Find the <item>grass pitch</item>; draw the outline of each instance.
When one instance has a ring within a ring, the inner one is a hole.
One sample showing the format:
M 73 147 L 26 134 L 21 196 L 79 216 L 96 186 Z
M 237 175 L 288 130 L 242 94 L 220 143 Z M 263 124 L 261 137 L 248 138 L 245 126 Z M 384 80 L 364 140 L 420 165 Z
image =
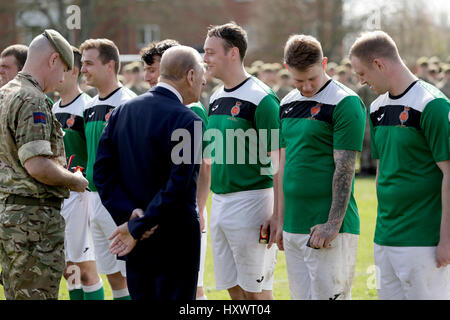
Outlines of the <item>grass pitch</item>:
M 373 238 L 376 219 L 376 203 L 375 182 L 373 178 L 357 178 L 354 187 L 356 200 L 358 207 L 360 218 L 360 233 L 354 282 L 352 292 L 352 298 L 355 300 L 370 300 L 377 299 L 373 267 L 374 263 L 373 252 Z M 290 298 L 285 256 L 283 251 L 279 251 L 278 254 L 274 278 L 273 293 L 276 300 L 289 300 Z M 230 300 L 229 296 L 226 290 L 218 291 L 215 288 L 212 253 L 210 242 L 210 237 L 208 237 L 208 245 L 205 265 L 204 282 L 205 292 L 209 300 Z M 64 300 L 69 299 L 66 280 L 62 279 L 60 286 L 59 299 Z M 105 294 L 105 299 L 112 300 L 112 292 L 105 275 L 101 275 L 104 284 Z M 0 286 L 0 300 L 4 300 L 3 287 Z M 207 202 L 208 212 L 210 212 L 211 200 L 211 196 Z

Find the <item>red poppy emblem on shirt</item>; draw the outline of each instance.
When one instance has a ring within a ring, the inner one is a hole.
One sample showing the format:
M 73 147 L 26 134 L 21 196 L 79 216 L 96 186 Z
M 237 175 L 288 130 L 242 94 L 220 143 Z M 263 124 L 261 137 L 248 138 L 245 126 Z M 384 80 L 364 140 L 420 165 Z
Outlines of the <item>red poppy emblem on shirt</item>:
M 71 115 L 69 119 L 67 119 L 66 124 L 68 128 L 70 128 L 74 125 L 75 121 L 75 115 Z
M 403 112 L 401 112 L 399 118 L 402 124 L 408 120 L 409 116 L 409 112 L 407 112 L 411 109 L 409 107 L 405 107 Z
M 311 108 L 311 116 L 313 117 L 317 115 L 320 111 L 321 109 L 321 105 L 317 105 Z
M 107 114 L 105 116 L 105 120 L 108 121 L 112 112 L 114 109 L 115 108 L 111 108 Z
M 231 111 L 231 115 L 234 117 L 238 115 L 240 111 L 241 102 L 238 101 L 232 108 Z

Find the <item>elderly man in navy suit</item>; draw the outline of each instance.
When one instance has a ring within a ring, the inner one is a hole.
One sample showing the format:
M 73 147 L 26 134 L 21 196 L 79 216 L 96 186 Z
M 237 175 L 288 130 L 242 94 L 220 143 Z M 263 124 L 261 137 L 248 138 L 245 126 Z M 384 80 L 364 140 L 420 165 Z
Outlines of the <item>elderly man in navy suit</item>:
M 195 300 L 200 251 L 200 229 L 199 218 L 196 208 L 196 196 L 197 180 L 201 158 L 202 122 L 186 105 L 199 100 L 200 93 L 205 83 L 203 62 L 200 54 L 192 48 L 184 46 L 169 48 L 162 56 L 160 82 L 148 92 L 123 104 L 112 112 L 99 144 L 94 171 L 94 181 L 102 201 L 119 227 L 111 236 L 111 252 L 126 259 L 128 289 L 132 299 L 172 300 Z

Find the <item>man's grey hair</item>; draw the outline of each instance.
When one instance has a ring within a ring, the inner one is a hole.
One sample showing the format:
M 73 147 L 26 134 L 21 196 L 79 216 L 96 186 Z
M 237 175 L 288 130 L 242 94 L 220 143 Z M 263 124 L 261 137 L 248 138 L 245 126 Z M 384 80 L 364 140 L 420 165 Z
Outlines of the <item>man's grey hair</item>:
M 196 50 L 191 47 L 179 45 L 180 46 L 175 46 L 166 50 L 162 56 L 160 64 L 160 78 L 172 81 L 178 81 L 182 79 L 191 69 L 198 70 L 198 62 L 201 58 L 200 54 Z

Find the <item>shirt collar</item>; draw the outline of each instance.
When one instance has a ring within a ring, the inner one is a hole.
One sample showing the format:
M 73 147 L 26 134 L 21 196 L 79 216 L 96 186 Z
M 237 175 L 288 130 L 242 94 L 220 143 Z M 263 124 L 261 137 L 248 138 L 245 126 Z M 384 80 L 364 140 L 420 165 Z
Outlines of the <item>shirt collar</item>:
M 166 89 L 170 91 L 175 94 L 180 101 L 182 103 L 183 103 L 183 99 L 181 95 L 174 87 L 167 83 L 163 82 L 158 82 L 157 85 L 158 86 Z

